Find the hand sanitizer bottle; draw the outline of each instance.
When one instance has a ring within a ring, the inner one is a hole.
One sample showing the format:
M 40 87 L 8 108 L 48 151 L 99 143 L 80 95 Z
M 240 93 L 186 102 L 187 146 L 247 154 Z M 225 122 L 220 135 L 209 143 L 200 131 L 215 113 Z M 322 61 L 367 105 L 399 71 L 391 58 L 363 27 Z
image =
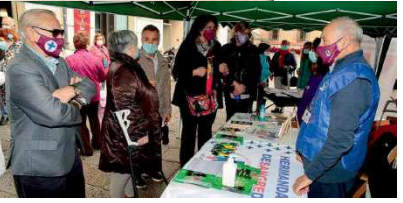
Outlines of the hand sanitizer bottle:
M 223 169 L 222 184 L 225 186 L 230 187 L 234 187 L 235 185 L 236 173 L 237 169 L 237 165 L 235 162 L 234 157 L 230 156 L 226 162 L 225 164 L 224 162 Z

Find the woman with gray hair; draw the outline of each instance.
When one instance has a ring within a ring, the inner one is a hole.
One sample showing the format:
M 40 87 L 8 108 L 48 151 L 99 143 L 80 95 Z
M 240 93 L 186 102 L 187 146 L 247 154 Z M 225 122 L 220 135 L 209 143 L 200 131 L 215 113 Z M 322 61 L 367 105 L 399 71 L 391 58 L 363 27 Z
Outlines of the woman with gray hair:
M 130 110 L 130 114 L 126 117 L 130 124 L 126 130 L 131 140 L 140 144 L 131 154 L 132 160 L 136 177 L 136 187 L 143 188 L 146 186 L 144 180 L 140 177 L 143 173 L 151 177 L 156 181 L 163 180 L 159 172 L 162 171 L 161 148 L 161 138 L 160 131 L 162 120 L 158 112 L 158 97 L 156 89 L 150 84 L 144 72 L 138 63 L 139 54 L 139 50 L 137 46 L 137 37 L 132 31 L 126 30 L 111 32 L 108 37 L 109 47 L 112 62 L 107 77 L 107 99 L 101 134 L 102 142 L 99 169 L 106 172 L 112 172 L 111 181 L 111 197 L 134 196 L 133 191 L 131 177 L 130 158 L 128 152 L 128 146 L 123 131 L 113 113 L 122 110 Z

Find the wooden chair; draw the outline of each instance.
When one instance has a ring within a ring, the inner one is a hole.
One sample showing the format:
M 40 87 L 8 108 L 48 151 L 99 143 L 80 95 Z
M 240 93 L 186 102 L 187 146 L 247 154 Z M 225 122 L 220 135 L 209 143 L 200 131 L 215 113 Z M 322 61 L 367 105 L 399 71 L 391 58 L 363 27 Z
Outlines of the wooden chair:
M 361 181 L 363 181 L 363 185 L 362 183 L 355 192 L 354 192 L 352 197 L 355 198 L 361 198 L 366 192 L 369 187 L 368 186 L 368 177 L 365 173 L 361 173 L 359 178 L 360 178 Z M 388 159 L 388 163 L 391 164 L 397 159 L 397 146 L 395 146 L 391 151 L 388 156 L 387 159 Z

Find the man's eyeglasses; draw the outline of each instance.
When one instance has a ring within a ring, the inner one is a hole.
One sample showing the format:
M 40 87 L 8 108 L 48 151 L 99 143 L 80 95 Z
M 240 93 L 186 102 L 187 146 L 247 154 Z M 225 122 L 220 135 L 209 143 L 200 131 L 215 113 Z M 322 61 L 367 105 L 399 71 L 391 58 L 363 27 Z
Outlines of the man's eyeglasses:
M 52 33 L 52 36 L 56 38 L 57 37 L 60 35 L 63 36 L 64 34 L 64 30 L 60 29 L 58 29 L 50 30 L 35 26 L 31 26 L 34 28 L 35 28 L 46 31 Z

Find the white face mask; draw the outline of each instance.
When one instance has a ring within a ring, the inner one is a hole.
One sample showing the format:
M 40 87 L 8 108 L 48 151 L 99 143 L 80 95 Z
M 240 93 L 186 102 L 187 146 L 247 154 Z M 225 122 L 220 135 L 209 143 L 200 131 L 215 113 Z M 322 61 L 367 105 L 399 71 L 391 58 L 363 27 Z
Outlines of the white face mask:
M 96 45 L 101 46 L 103 45 L 103 40 L 97 40 L 96 43 Z
M 268 52 L 264 52 L 265 57 L 266 56 L 269 56 L 270 54 L 270 52 L 266 51 Z
M 2 25 L 2 28 L 5 29 L 11 29 L 11 26 L 9 25 Z

